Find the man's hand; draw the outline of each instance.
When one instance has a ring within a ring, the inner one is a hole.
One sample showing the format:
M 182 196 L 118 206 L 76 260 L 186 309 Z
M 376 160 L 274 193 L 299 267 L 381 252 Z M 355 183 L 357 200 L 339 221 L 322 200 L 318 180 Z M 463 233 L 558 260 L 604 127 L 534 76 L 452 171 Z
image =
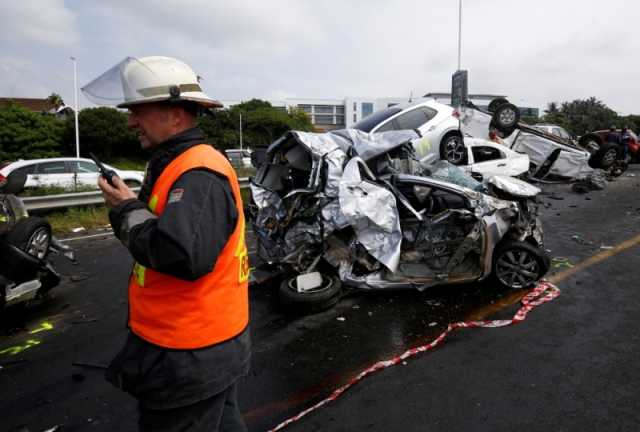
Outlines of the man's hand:
M 120 177 L 114 175 L 113 179 L 114 187 L 109 184 L 103 176 L 99 176 L 98 181 L 98 185 L 102 191 L 105 199 L 105 203 L 110 209 L 120 204 L 125 201 L 132 199 L 136 199 L 137 195 L 124 183 Z

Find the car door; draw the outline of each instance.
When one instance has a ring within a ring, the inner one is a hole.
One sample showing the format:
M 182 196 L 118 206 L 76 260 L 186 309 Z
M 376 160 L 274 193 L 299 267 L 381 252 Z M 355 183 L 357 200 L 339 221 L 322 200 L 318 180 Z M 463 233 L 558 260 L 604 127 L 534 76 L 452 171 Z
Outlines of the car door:
M 97 183 L 99 175 L 99 170 L 96 164 L 91 161 L 80 160 L 76 161 L 69 161 L 68 164 L 70 164 L 72 168 L 72 172 L 74 173 L 74 178 L 76 186 L 89 187 L 97 187 Z
M 475 215 L 467 198 L 461 193 L 439 185 L 413 180 L 396 181 L 397 194 L 402 194 L 401 202 L 409 202 L 412 208 L 408 212 L 401 203 L 398 206 L 403 234 L 402 255 L 399 269 L 408 276 L 427 278 L 430 274 L 435 280 L 454 279 L 458 281 L 472 280 L 482 275 L 483 236 L 482 223 Z M 415 213 L 420 215 L 421 219 L 416 218 Z
M 50 162 L 44 162 L 38 163 L 36 170 L 34 174 L 34 179 L 36 183 L 35 187 L 56 187 L 69 188 L 74 185 L 73 178 L 73 174 L 68 171 L 65 161 L 52 161 Z
M 506 158 L 506 153 L 496 147 L 484 145 L 475 145 L 470 147 L 470 160 L 469 158 L 471 172 L 475 172 L 480 173 L 484 176 L 491 175 L 508 175 L 508 162 Z

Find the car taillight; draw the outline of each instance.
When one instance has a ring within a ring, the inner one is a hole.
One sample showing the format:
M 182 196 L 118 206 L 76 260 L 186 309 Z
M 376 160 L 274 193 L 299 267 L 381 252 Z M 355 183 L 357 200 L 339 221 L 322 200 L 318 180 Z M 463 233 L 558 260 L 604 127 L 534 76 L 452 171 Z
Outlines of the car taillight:
M 1 174 L 0 175 L 0 183 L 3 183 L 6 179 L 6 177 Z
M 460 113 L 456 110 L 454 109 L 452 113 L 452 116 L 458 119 L 460 118 Z

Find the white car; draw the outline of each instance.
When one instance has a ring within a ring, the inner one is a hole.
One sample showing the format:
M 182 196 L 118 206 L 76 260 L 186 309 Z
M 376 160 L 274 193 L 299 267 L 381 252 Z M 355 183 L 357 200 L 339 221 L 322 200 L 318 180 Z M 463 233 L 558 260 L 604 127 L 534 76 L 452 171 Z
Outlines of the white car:
M 247 149 L 226 149 L 225 152 L 229 160 L 234 167 L 239 168 L 237 167 L 247 168 L 252 166 L 251 159 L 251 150 Z
M 431 100 L 416 103 L 397 105 L 376 112 L 353 125 L 352 128 L 371 133 L 382 132 L 392 130 L 418 130 L 422 137 L 415 146 L 417 157 L 422 160 L 430 154 L 436 154 L 442 159 L 451 160 L 453 154 L 463 155 L 464 151 L 464 145 L 459 127 L 459 120 L 454 114 L 454 108 Z M 450 157 L 445 157 L 448 153 Z
M 24 188 L 33 188 L 53 186 L 67 189 L 79 186 L 92 186 L 97 187 L 99 172 L 97 165 L 90 159 L 66 157 L 56 158 L 21 160 L 0 165 L 0 180 L 7 177 L 12 171 L 21 172 L 27 175 L 27 180 Z M 106 168 L 113 169 L 123 181 L 130 186 L 137 187 L 142 185 L 144 177 L 144 171 L 120 170 L 104 163 Z
M 501 144 L 482 139 L 465 137 L 464 142 L 467 153 L 465 164 L 459 167 L 471 175 L 477 173 L 486 178 L 495 175 L 499 175 L 515 177 L 525 173 L 529 170 L 530 161 L 528 155 L 516 152 Z

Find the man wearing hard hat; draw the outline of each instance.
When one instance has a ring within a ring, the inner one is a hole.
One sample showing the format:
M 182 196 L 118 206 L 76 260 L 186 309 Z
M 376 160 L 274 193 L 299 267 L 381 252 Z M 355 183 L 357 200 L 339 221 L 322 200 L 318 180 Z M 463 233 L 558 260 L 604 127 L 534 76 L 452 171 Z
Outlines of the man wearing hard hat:
M 178 60 L 166 57 L 147 57 L 139 59 L 129 57 L 83 88 L 84 94 L 94 102 L 114 104 L 130 111 L 128 126 L 137 131 L 141 147 L 151 153 L 144 183 L 138 197 L 118 177 L 114 177 L 111 185 L 103 176 L 98 180 L 107 204 L 110 208 L 109 216 L 114 232 L 136 260 L 129 281 L 129 332 L 125 345 L 112 362 L 106 374 L 107 380 L 139 399 L 139 427 L 141 431 L 189 431 L 246 430 L 237 403 L 237 380 L 248 372 L 250 353 L 248 295 L 248 266 L 243 209 L 237 177 L 226 158 L 207 143 L 196 123 L 198 112 L 222 105 L 202 92 L 197 75 L 189 66 Z

